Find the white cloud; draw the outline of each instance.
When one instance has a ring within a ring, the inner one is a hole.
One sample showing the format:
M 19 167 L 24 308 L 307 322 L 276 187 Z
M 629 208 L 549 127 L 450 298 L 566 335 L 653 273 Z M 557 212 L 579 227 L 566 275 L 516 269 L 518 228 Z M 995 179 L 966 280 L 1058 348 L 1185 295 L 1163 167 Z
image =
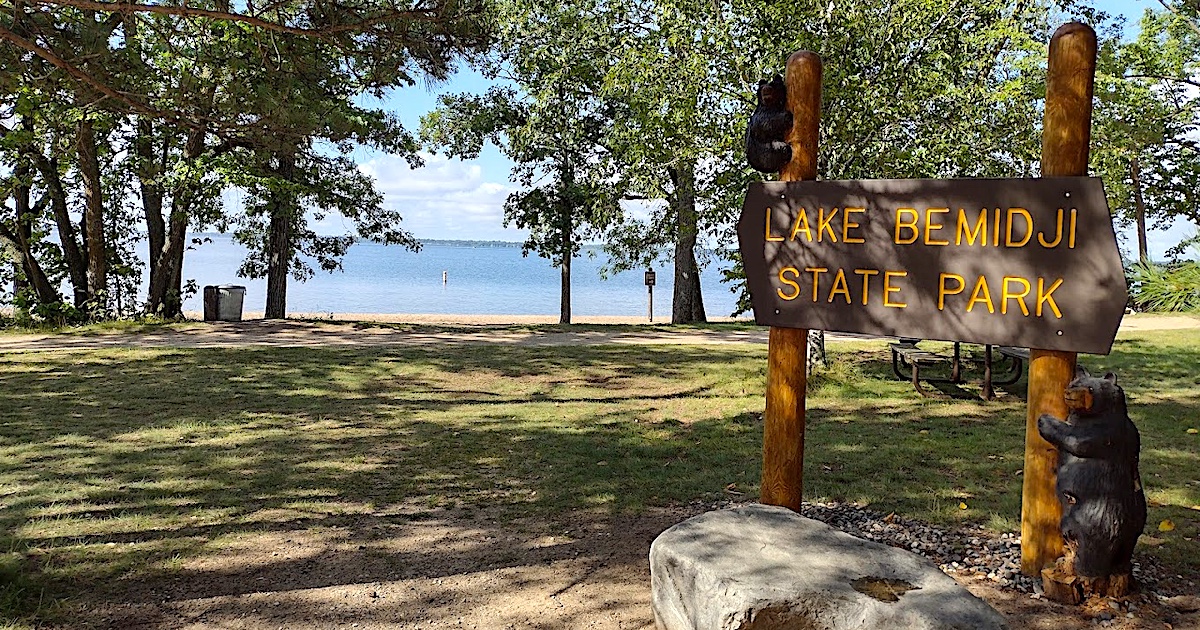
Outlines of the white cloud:
M 358 165 L 361 171 L 375 178 L 378 190 L 384 195 L 384 206 L 399 211 L 404 219 L 403 226 L 419 238 L 432 239 L 466 239 L 522 241 L 526 236 L 526 231 L 503 227 L 503 206 L 507 196 L 516 189 L 508 182 L 490 181 L 484 177 L 482 165 L 478 162 L 458 160 L 423 154 L 425 166 L 413 170 L 403 158 L 388 155 L 376 156 Z M 345 220 L 340 217 L 330 217 L 318 224 L 320 232 L 328 229 L 338 233 L 345 232 Z

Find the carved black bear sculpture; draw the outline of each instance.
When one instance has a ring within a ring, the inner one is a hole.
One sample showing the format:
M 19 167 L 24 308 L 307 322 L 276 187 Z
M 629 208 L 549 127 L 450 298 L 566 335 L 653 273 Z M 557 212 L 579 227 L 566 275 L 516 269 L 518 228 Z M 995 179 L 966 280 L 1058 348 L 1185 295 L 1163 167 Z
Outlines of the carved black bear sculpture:
M 790 145 L 786 142 L 786 138 L 792 127 L 793 118 L 787 107 L 786 87 L 781 76 L 776 75 L 770 82 L 763 80 L 759 82 L 757 92 L 757 105 L 750 119 L 745 140 L 747 161 L 756 170 L 768 173 L 778 172 L 791 160 L 792 152 Z
M 1044 414 L 1038 420 L 1039 434 L 1060 450 L 1056 489 L 1063 512 L 1061 527 L 1067 550 L 1063 568 L 1095 585 L 1104 594 L 1116 596 L 1129 587 L 1132 552 L 1148 516 L 1139 473 L 1140 435 L 1128 416 L 1124 392 L 1116 383 L 1116 376 L 1110 373 L 1096 379 L 1080 367 L 1065 393 L 1069 414 L 1065 422 Z

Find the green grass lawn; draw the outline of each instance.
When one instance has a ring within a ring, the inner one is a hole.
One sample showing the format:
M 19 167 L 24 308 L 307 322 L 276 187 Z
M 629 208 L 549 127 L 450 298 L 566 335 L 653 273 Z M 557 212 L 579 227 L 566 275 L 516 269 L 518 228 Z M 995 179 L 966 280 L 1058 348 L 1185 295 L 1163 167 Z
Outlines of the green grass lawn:
M 457 508 L 504 520 L 534 516 L 554 519 L 580 510 L 629 511 L 724 496 L 728 487 L 754 499 L 758 491 L 766 348 L 760 345 L 690 346 L 505 347 L 273 349 L 134 349 L 0 354 L 0 552 L 0 619 L 54 615 L 51 603 L 130 575 L 169 574 L 182 560 L 210 554 L 257 532 L 350 522 L 360 514 L 415 519 L 438 508 Z M 892 375 L 884 342 L 830 343 L 834 367 L 815 379 L 809 398 L 805 488 L 807 498 L 848 500 L 942 524 L 972 522 L 1007 531 L 1019 529 L 1024 424 L 1023 381 L 1003 401 L 987 403 L 971 397 L 924 399 Z M 1200 426 L 1200 330 L 1180 330 L 1123 335 L 1109 357 L 1083 357 L 1089 369 L 1118 371 L 1142 436 L 1142 477 L 1151 506 L 1144 549 L 1177 573 L 1200 574 L 1200 436 L 1186 431 Z M 1156 530 L 1165 518 L 1175 523 L 1173 532 Z

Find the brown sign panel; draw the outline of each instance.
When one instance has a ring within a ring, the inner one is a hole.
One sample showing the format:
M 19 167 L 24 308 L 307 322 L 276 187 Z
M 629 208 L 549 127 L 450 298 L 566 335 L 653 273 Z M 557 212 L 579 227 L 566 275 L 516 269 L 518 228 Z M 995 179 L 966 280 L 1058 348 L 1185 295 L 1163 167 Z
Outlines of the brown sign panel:
M 1122 263 L 1101 181 L 1096 178 L 1066 177 L 1034 179 L 880 180 L 776 182 L 751 184 L 738 227 L 740 246 L 757 323 L 764 325 L 1007 345 L 1107 355 L 1125 310 L 1127 292 Z

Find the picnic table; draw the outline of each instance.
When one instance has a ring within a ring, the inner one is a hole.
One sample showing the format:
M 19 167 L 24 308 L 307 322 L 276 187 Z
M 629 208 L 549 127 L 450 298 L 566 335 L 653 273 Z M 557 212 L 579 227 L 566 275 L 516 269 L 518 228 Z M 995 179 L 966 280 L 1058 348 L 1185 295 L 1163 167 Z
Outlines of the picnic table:
M 899 338 L 897 342 L 890 344 L 893 371 L 899 379 L 909 379 L 918 393 L 927 398 L 929 394 L 922 385 L 922 381 L 959 384 L 964 381 L 963 374 L 962 342 L 954 342 L 951 354 L 933 352 L 917 346 L 923 340 L 912 338 Z M 981 397 L 987 400 L 995 399 L 994 385 L 1009 385 L 1020 379 L 1030 355 L 1027 348 L 986 344 L 983 353 L 983 373 L 981 379 Z M 949 364 L 949 374 L 930 373 L 930 367 Z

